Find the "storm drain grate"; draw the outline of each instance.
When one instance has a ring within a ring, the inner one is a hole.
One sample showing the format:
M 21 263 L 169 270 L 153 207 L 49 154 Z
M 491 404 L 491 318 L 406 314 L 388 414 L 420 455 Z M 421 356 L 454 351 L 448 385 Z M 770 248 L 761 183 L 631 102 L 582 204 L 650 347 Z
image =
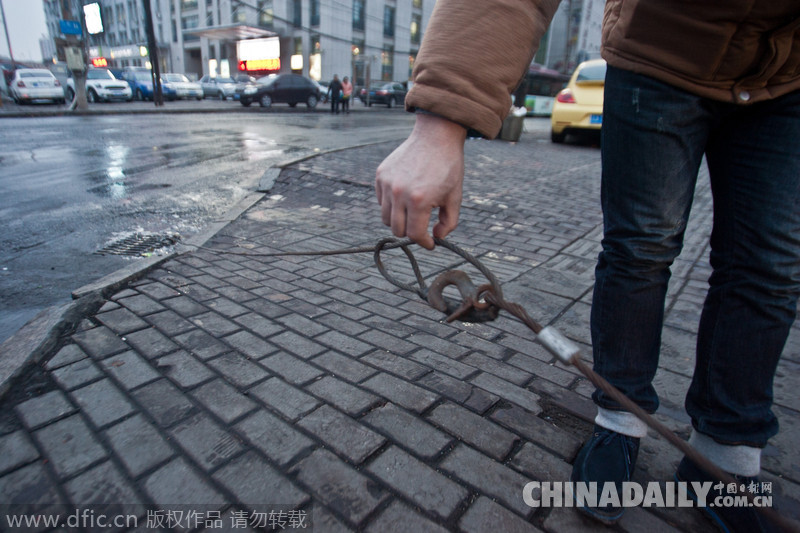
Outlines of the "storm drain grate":
M 176 234 L 164 235 L 166 234 L 160 234 L 136 233 L 112 243 L 95 252 L 96 255 L 112 255 L 135 256 L 142 256 L 161 248 L 174 245 L 180 240 L 180 236 Z

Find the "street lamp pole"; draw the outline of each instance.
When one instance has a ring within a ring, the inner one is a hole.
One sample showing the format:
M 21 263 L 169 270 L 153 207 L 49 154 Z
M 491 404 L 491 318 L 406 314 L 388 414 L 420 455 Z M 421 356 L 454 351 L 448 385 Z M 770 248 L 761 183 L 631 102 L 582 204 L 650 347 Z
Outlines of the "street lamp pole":
M 16 71 L 16 66 L 11 45 L 10 38 L 7 26 L 6 17 L 4 10 L 3 2 L 4 1 L 0 0 L 0 14 L 2 14 L 4 30 L 5 32 L 9 53 L 12 64 L 12 68 Z

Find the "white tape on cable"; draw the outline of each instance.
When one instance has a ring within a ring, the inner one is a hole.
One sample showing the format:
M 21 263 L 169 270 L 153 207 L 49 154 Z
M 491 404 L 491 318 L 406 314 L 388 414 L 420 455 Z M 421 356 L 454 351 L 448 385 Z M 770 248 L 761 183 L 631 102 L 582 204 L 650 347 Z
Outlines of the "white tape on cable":
M 541 330 L 536 339 L 547 349 L 557 357 L 565 364 L 571 364 L 573 358 L 580 352 L 580 348 L 574 343 L 564 336 L 555 328 L 548 326 Z

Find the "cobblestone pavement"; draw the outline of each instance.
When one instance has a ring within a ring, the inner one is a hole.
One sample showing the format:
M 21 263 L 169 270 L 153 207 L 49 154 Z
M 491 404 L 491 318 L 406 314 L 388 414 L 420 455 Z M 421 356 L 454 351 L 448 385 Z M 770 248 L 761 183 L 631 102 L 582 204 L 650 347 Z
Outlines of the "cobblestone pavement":
M 285 509 L 285 529 L 313 526 L 313 531 L 591 531 L 599 528 L 570 508 L 529 508 L 521 494 L 527 481 L 565 481 L 594 413 L 590 384 L 573 369 L 557 364 L 519 323 L 505 315 L 486 324 L 447 324 L 415 295 L 392 287 L 374 268 L 370 254 L 323 257 L 259 257 L 274 251 L 322 250 L 373 244 L 389 233 L 381 226 L 372 188 L 373 170 L 394 145 L 376 145 L 316 157 L 284 169 L 270 193 L 207 243 L 208 249 L 177 256 L 111 296 L 97 313 L 83 321 L 43 364 L 28 371 L 3 399 L 0 422 L 0 502 L 36 504 L 119 504 L 144 516 L 146 505 L 180 505 L 233 520 L 260 509 Z M 589 351 L 588 315 L 600 232 L 598 149 L 580 145 L 550 146 L 545 132 L 526 132 L 518 144 L 472 139 L 467 146 L 467 176 L 461 224 L 451 240 L 478 255 L 501 278 L 507 300 L 522 303 L 537 320 L 554 325 Z M 694 335 L 709 268 L 706 245 L 711 219 L 709 184 L 701 178 L 683 255 L 676 263 L 669 296 L 661 368 L 655 382 L 663 401 L 658 418 L 685 437 L 690 426 L 681 404 L 692 371 Z M 764 452 L 764 480 L 773 481 L 774 503 L 784 515 L 800 518 L 800 471 L 797 458 L 800 331 L 796 325 L 778 372 L 774 396 L 783 431 Z M 696 509 L 631 509 L 614 529 L 622 531 L 711 531 Z M 670 481 L 681 455 L 653 434 L 643 444 L 635 480 Z M 429 277 L 461 261 L 439 249 L 419 254 L 422 271 Z M 393 271 L 410 276 L 396 250 L 388 261 Z

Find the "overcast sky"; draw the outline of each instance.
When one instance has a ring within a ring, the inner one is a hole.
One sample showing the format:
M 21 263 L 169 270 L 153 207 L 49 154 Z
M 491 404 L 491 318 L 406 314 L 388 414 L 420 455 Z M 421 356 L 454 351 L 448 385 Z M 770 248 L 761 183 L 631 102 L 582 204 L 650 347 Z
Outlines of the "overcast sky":
M 39 38 L 47 34 L 42 0 L 1 0 L 5 13 L 6 23 L 15 60 L 25 60 L 39 62 L 43 61 L 39 45 Z M 9 57 L 8 42 L 4 29 L 0 24 L 0 56 Z

